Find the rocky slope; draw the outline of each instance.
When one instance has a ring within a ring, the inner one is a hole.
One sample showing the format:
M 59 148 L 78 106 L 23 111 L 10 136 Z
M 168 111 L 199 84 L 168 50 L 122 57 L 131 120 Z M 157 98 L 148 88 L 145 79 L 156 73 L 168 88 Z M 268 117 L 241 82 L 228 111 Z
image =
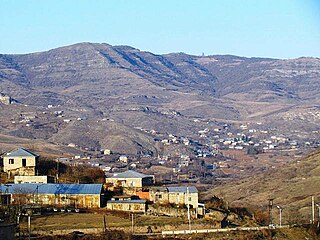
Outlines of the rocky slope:
M 195 124 L 195 118 L 213 121 L 218 124 L 228 122 L 264 121 L 270 126 L 275 126 L 281 130 L 287 127 L 286 120 L 288 116 L 299 114 L 306 109 L 319 110 L 320 75 L 320 58 L 302 58 L 285 60 L 258 58 L 246 58 L 234 56 L 195 56 L 179 53 L 160 55 L 142 51 L 128 46 L 112 46 L 107 44 L 81 43 L 44 52 L 19 55 L 0 55 L 0 93 L 4 93 L 24 105 L 28 105 L 27 110 L 12 106 L 8 108 L 3 106 L 0 114 L 6 127 L 2 128 L 2 133 L 24 137 L 44 138 L 50 141 L 66 144 L 84 139 L 85 145 L 93 142 L 96 147 L 107 147 L 111 145 L 124 145 L 118 150 L 128 147 L 132 153 L 139 151 L 154 151 L 154 138 L 149 134 L 142 133 L 136 128 L 153 129 L 162 133 L 171 133 L 179 135 L 191 136 L 199 130 L 207 126 L 203 123 Z M 17 118 L 26 111 L 36 112 L 39 122 L 37 129 L 6 124 L 10 121 Z M 49 105 L 54 105 L 57 111 L 64 111 L 64 118 L 81 119 L 86 123 L 74 121 L 67 125 L 60 119 L 38 116 Z M 306 126 L 306 122 L 291 121 L 291 127 Z M 317 118 L 305 132 L 311 131 L 319 122 Z M 94 133 L 98 129 L 111 129 L 99 134 Z M 104 119 L 111 119 L 113 125 L 107 126 Z M 47 133 L 35 134 L 42 130 Z M 46 124 L 40 121 L 45 118 Z M 136 137 L 138 133 L 144 137 Z M 8 110 L 10 115 L 4 115 Z M 111 144 L 113 138 L 117 140 Z

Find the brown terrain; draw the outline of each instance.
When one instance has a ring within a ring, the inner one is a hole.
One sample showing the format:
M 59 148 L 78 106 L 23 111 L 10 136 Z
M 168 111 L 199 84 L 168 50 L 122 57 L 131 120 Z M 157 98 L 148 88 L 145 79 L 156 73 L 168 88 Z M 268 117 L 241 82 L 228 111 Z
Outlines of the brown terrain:
M 320 151 L 310 154 L 306 157 L 298 158 L 291 162 L 280 168 L 275 168 L 266 172 L 242 179 L 243 180 L 230 182 L 208 191 L 203 195 L 209 197 L 213 195 L 221 197 L 226 201 L 228 201 L 230 206 L 252 206 L 267 210 L 266 209 L 268 205 L 268 199 L 273 199 L 274 205 L 274 215 L 278 217 L 278 209 L 276 208 L 277 204 L 283 208 L 283 221 L 287 223 L 298 222 L 308 223 L 311 218 L 311 197 L 314 196 L 316 204 L 320 202 Z
M 43 52 L 20 55 L 0 55 L 0 92 L 14 99 L 14 104 L 8 105 L 0 104 L 0 129 L 2 136 L 12 136 L 18 141 L 23 141 L 27 138 L 45 142 L 65 151 L 68 144 L 72 143 L 80 147 L 93 149 L 108 148 L 120 153 L 157 155 L 160 151 L 153 135 L 140 130 L 142 129 L 154 130 L 162 134 L 173 134 L 192 138 L 198 131 L 207 127 L 209 122 L 212 127 L 227 123 L 236 124 L 262 122 L 266 128 L 303 139 L 308 138 L 315 139 L 319 136 L 317 131 L 320 121 L 319 105 L 320 79 L 320 58 L 302 58 L 285 60 L 260 58 L 247 58 L 228 55 L 222 56 L 194 56 L 181 53 L 158 55 L 126 46 L 113 46 L 106 44 L 80 43 Z

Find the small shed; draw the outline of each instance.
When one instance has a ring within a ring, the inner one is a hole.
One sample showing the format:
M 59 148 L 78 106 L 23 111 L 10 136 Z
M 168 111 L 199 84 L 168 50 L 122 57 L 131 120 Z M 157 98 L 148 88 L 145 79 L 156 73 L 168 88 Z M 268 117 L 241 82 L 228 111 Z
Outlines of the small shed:
M 145 213 L 147 209 L 147 201 L 145 200 L 109 200 L 111 201 L 107 201 L 107 209 L 110 210 L 122 211 L 133 212 Z

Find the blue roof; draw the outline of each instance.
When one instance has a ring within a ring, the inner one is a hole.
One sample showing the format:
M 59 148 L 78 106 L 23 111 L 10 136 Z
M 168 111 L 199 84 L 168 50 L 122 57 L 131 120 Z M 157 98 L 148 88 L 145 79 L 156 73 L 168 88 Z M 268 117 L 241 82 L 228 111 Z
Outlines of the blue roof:
M 42 184 L 29 183 L 25 184 L 0 184 L 0 192 L 5 193 L 18 194 L 16 193 L 27 194 L 36 194 L 34 193 L 43 194 L 100 194 L 102 189 L 102 184 Z
M 144 200 L 111 200 L 107 201 L 107 203 L 145 203 L 148 201 Z
M 7 153 L 8 154 L 4 156 L 19 157 L 26 157 L 30 156 L 34 157 L 38 157 L 40 156 L 36 154 L 31 152 L 31 151 L 28 150 L 23 148 L 18 148 L 20 149 L 17 149 L 14 151 Z
M 197 193 L 198 191 L 196 187 L 192 186 L 178 186 L 174 187 L 167 187 L 169 193 L 172 192 L 187 193 L 187 187 L 189 192 L 190 193 Z

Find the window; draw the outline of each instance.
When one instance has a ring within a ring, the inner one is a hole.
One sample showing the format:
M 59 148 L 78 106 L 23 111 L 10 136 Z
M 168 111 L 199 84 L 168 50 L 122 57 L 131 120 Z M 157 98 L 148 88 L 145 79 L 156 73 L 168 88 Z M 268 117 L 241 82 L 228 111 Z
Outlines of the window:
M 192 200 L 191 197 L 188 197 L 188 201 L 190 202 Z
M 14 159 L 9 159 L 9 164 L 14 164 Z
M 25 167 L 26 167 L 26 159 L 22 159 L 22 166 Z

